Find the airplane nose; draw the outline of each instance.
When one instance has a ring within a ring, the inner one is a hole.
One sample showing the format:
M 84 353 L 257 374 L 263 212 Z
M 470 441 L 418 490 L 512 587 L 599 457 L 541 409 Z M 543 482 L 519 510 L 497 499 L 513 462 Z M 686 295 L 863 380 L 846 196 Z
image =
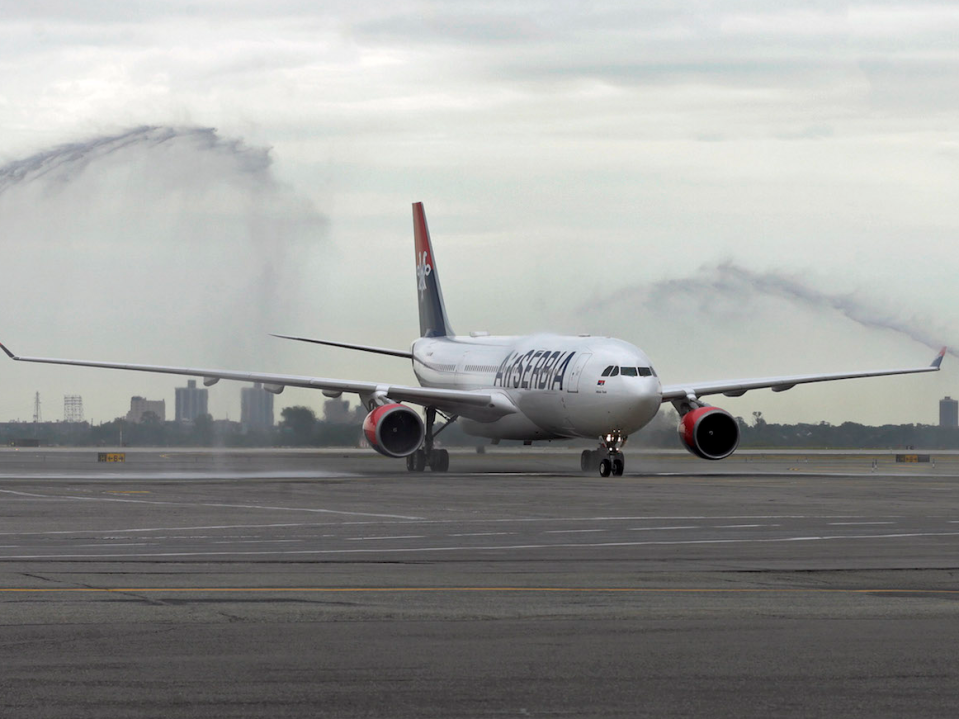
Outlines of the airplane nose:
M 625 385 L 625 391 L 620 396 L 620 407 L 623 427 L 629 427 L 638 429 L 648 423 L 657 413 L 661 403 L 661 386 L 656 378 L 640 378 L 639 381 L 631 382 Z

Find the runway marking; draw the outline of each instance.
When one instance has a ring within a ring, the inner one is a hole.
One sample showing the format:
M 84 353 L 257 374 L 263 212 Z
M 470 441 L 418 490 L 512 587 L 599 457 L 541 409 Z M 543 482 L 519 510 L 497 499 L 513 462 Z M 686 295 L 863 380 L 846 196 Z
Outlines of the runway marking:
M 628 528 L 627 531 L 659 531 L 674 530 L 697 529 L 701 527 L 689 525 L 691 526 L 678 526 L 656 527 L 650 527 Z
M 41 594 L 64 593 L 119 593 L 123 594 L 146 593 L 377 593 L 600 593 L 653 594 L 912 594 L 959 595 L 959 589 L 879 588 L 852 589 L 848 588 L 697 588 L 655 587 L 498 587 L 461 587 L 166 587 L 101 587 L 69 587 L 47 588 L 12 587 L 0 588 L 0 593 L 34 593 Z
M 228 540 L 214 541 L 213 544 L 248 544 L 271 543 L 298 543 L 304 541 L 299 539 L 279 540 L 257 539 L 230 539 Z
M 459 552 L 552 549 L 580 549 L 622 547 L 765 543 L 870 539 L 886 539 L 928 537 L 959 537 L 959 532 L 930 532 L 926 533 L 904 533 L 877 535 L 860 535 L 804 536 L 780 538 L 744 538 L 689 540 L 656 540 L 629 542 L 569 543 L 504 545 L 425 547 L 408 547 L 365 549 L 311 549 L 276 551 L 263 550 L 257 551 L 193 551 L 116 554 L 64 554 L 0 555 L 0 560 L 53 559 L 130 559 L 176 557 L 239 556 L 274 556 L 281 555 L 296 556 L 345 554 Z M 356 540 L 381 538 L 353 538 Z M 412 536 L 408 538 L 424 538 L 420 536 Z
M 896 524 L 896 522 L 888 521 L 876 521 L 872 522 L 830 522 L 829 525 L 832 526 L 848 526 L 871 525 L 891 525 Z
M 51 472 L 30 474 L 30 479 L 49 480 L 105 480 L 114 481 L 135 479 L 140 480 L 188 481 L 195 480 L 206 481 L 213 480 L 258 479 L 350 479 L 361 480 L 369 478 L 361 474 L 329 472 L 308 470 L 274 471 L 219 471 L 215 470 L 174 472 L 168 471 L 133 471 L 117 468 L 116 472 Z M 0 472 L 0 480 L 20 480 L 25 479 L 21 473 Z
M 364 515 L 392 519 L 398 519 L 403 521 L 384 521 L 302 522 L 209 525 L 178 527 L 153 527 L 145 528 L 53 530 L 38 532 L 0 532 L 0 536 L 35 536 L 79 534 L 128 533 L 142 533 L 162 531 L 175 532 L 183 531 L 252 528 L 312 527 L 370 525 L 377 526 L 414 524 L 459 525 L 482 523 L 495 524 L 516 523 L 572 522 L 662 521 L 667 520 L 727 520 L 744 519 L 748 520 L 769 519 L 828 519 L 859 518 L 855 515 L 753 515 L 707 516 L 703 515 L 687 516 L 611 516 L 589 517 L 530 517 L 475 519 L 431 519 L 393 515 Z M 637 528 L 629 531 L 646 531 L 656 529 L 693 529 L 699 526 L 682 527 L 663 527 Z M 448 536 L 476 536 L 500 534 L 512 534 L 512 532 L 492 533 L 453 534 Z M 18 494 L 48 498 L 47 496 L 16 492 Z M 208 505 L 213 506 L 244 506 L 240 505 Z M 12 490 L 0 490 L 12 494 Z M 901 515 L 878 515 L 899 517 Z M 959 523 L 958 519 L 949 523 Z M 144 502 L 156 504 L 163 502 Z M 137 501 L 133 500 L 116 500 L 121 501 Z
M 546 530 L 542 533 L 547 534 L 554 534 L 577 533 L 586 533 L 605 532 L 609 530 L 603 529 L 579 529 L 577 530 Z
M 473 473 L 467 474 L 467 476 L 478 477 L 541 477 L 558 478 L 563 475 L 558 475 L 554 472 L 529 472 L 516 471 L 512 472 L 491 472 Z M 577 476 L 574 472 L 567 476 Z
M 513 535 L 517 533 L 513 532 L 478 532 L 476 533 L 469 533 L 451 534 L 447 536 L 452 537 L 461 537 L 484 536 L 494 536 Z
M 768 526 L 780 526 L 778 525 L 754 524 L 735 524 L 731 525 L 717 525 L 713 528 L 754 528 Z
M 716 516 L 700 515 L 676 515 L 656 516 L 640 515 L 638 516 L 605 516 L 583 517 L 529 517 L 489 519 L 481 520 L 436 520 L 424 519 L 422 523 L 440 523 L 474 521 L 484 521 L 492 523 L 509 522 L 531 522 L 562 521 L 569 522 L 612 521 L 654 521 L 701 520 L 706 521 L 729 520 L 803 519 L 858 519 L 863 515 L 720 515 Z M 897 517 L 901 515 L 877 515 L 883 517 Z
M 204 526 L 172 527 L 134 528 L 99 530 L 54 530 L 39 532 L 0 532 L 0 536 L 23 536 L 46 535 L 82 534 L 140 533 L 162 531 L 184 531 L 230 529 L 261 528 L 311 527 L 329 526 L 329 523 L 283 523 L 261 524 L 216 525 Z M 205 538 L 201 535 L 193 538 Z
M 425 538 L 426 535 L 404 535 L 402 536 L 369 537 L 358 537 L 346 538 L 346 541 L 365 541 L 386 540 L 409 539 L 414 539 Z
M 297 511 L 341 515 L 361 516 L 408 520 L 420 520 L 420 517 L 398 515 L 299 507 L 288 507 L 200 502 L 172 502 L 168 501 L 79 496 L 64 495 L 60 496 L 39 494 L 0 489 L 1 493 L 58 501 L 92 501 L 133 503 L 170 506 L 208 507 L 254 509 L 278 511 Z

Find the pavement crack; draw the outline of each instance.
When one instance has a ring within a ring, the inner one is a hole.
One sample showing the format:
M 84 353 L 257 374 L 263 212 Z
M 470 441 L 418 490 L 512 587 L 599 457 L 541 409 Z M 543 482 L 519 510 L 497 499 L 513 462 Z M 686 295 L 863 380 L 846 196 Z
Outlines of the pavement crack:
M 38 574 L 27 572 L 21 572 L 17 575 L 25 578 L 38 580 L 42 582 L 55 584 L 60 585 L 65 583 L 61 580 L 56 579 Z

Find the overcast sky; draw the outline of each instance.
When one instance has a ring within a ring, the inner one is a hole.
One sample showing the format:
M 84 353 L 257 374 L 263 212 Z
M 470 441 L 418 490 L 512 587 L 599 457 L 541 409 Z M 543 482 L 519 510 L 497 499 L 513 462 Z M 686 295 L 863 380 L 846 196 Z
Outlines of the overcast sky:
M 271 331 L 406 348 L 417 332 L 410 203 L 424 201 L 453 326 L 458 330 L 588 332 L 618 336 L 645 348 L 665 382 L 927 364 L 938 342 L 958 344 L 959 259 L 959 5 L 954 3 L 722 2 L 562 2 L 128 2 L 0 2 L 0 303 L 0 339 L 21 354 L 197 365 L 413 383 L 408 362 L 274 340 Z M 949 358 L 940 375 L 755 393 L 720 403 L 736 415 L 762 411 L 770 421 L 937 422 L 937 399 L 959 393 L 959 359 Z M 131 394 L 165 399 L 172 419 L 174 378 L 0 363 L 0 419 L 32 417 L 33 392 L 41 391 L 45 420 L 62 418 L 62 394 L 81 393 L 88 418 L 101 422 L 126 413 Z M 239 418 L 239 387 L 222 382 L 210 391 L 213 415 Z M 322 403 L 317 393 L 287 389 L 276 405 Z M 915 329 L 907 335 L 862 321 Z

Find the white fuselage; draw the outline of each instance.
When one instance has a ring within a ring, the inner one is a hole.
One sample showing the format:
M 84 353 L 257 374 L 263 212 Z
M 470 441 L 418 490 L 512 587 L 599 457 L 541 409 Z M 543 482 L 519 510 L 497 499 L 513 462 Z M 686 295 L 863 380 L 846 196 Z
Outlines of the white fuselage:
M 496 439 L 536 440 L 577 437 L 597 438 L 616 431 L 625 436 L 639 430 L 653 419 L 662 403 L 662 386 L 647 356 L 634 345 L 612 338 L 576 337 L 543 334 L 522 337 L 462 336 L 417 339 L 412 345 L 413 370 L 423 387 L 465 390 L 485 390 L 504 395 L 517 409 L 517 413 L 493 419 L 484 416 L 482 411 L 462 412 L 460 422 L 468 434 Z

